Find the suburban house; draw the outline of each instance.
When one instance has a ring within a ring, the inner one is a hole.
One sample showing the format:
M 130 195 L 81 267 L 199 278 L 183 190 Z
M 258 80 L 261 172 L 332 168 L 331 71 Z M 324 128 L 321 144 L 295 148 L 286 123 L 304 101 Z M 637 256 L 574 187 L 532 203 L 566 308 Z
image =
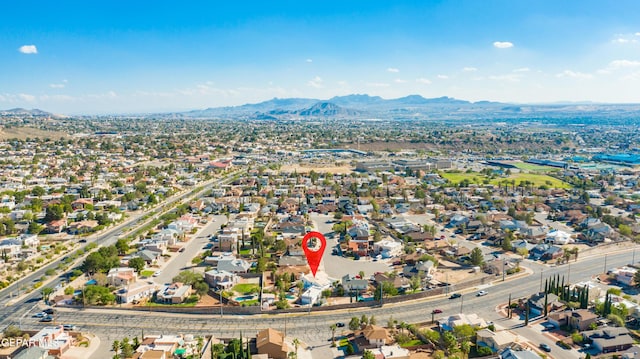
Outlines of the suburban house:
M 107 277 L 108 283 L 116 287 L 130 285 L 138 280 L 137 274 L 133 268 L 123 267 L 117 267 L 109 270 Z
M 403 348 L 396 344 L 397 345 L 385 345 L 378 348 L 371 350 L 376 358 L 391 359 L 410 359 L 410 350 Z
M 483 328 L 488 326 L 485 320 L 474 313 L 468 314 L 460 313 L 452 316 L 441 318 L 438 322 L 439 327 L 444 330 L 449 331 L 453 330 L 453 327 L 462 325 L 467 324 L 473 327 L 478 328 Z
M 57 326 L 45 327 L 32 336 L 29 340 L 29 346 L 41 346 L 48 350 L 49 355 L 59 357 L 67 351 L 71 346 L 71 342 L 72 338 L 64 330 L 62 325 Z
M 173 283 L 165 286 L 157 292 L 156 297 L 158 302 L 169 304 L 177 304 L 181 303 L 188 298 L 191 291 L 191 285 L 185 285 L 182 283 Z
M 364 279 L 360 279 L 354 278 L 348 275 L 344 275 L 341 280 L 342 284 L 343 287 L 346 292 L 353 291 L 363 291 L 367 290 L 369 284 L 368 280 Z
M 116 292 L 117 301 L 124 304 L 151 298 L 157 289 L 155 285 L 144 282 L 136 282 L 129 285 L 125 286 Z
M 384 258 L 391 258 L 396 257 L 402 255 L 404 251 L 402 243 L 397 242 L 392 240 L 382 240 L 373 244 L 373 248 L 375 253 L 380 254 Z
M 237 259 L 233 256 L 226 256 L 223 258 L 218 260 L 217 265 L 217 269 L 220 271 L 224 271 L 232 273 L 247 273 L 251 267 L 251 264 L 247 261 L 243 259 Z
M 228 289 L 234 286 L 238 281 L 237 276 L 233 273 L 223 270 L 214 269 L 204 273 L 205 282 L 211 287 L 214 288 L 219 288 Z
M 510 346 L 515 342 L 516 342 L 517 336 L 513 334 L 508 331 L 499 331 L 495 332 L 488 329 L 482 329 L 476 332 L 477 338 L 477 345 L 484 346 L 490 348 L 494 352 L 504 349 Z
M 535 352 L 531 350 L 517 350 L 513 348 L 507 348 L 498 353 L 501 359 L 541 359 L 540 355 Z
M 173 355 L 180 346 L 180 344 L 184 342 L 184 337 L 180 335 L 161 335 L 159 336 L 148 336 L 143 339 L 132 358 L 144 359 L 149 358 L 157 359 L 158 358 L 173 358 Z
M 604 327 L 606 328 L 582 332 L 582 334 L 585 339 L 592 341 L 592 347 L 603 353 L 607 353 L 628 350 L 634 343 L 634 339 L 630 334 L 628 329 L 623 327 Z
M 287 345 L 284 341 L 284 335 L 280 332 L 270 328 L 262 330 L 257 333 L 256 344 L 258 354 L 267 354 L 269 358 L 278 359 L 286 359 L 289 350 Z
M 598 315 L 586 309 L 577 309 L 579 310 L 572 311 L 570 316 L 568 318 L 568 324 L 570 328 L 575 329 L 579 331 L 584 331 L 590 328 L 592 324 L 597 322 L 598 318 Z
M 388 344 L 392 343 L 392 340 L 386 328 L 375 325 L 369 324 L 362 330 L 363 337 L 368 341 L 370 345 L 378 347 Z
M 540 291 L 539 293 L 532 295 L 528 300 L 530 310 L 533 315 L 539 315 L 544 314 L 545 310 L 545 293 Z M 547 297 L 547 313 L 549 313 L 554 309 L 561 307 L 563 304 L 559 301 L 559 297 L 552 293 L 550 293 L 546 295 Z

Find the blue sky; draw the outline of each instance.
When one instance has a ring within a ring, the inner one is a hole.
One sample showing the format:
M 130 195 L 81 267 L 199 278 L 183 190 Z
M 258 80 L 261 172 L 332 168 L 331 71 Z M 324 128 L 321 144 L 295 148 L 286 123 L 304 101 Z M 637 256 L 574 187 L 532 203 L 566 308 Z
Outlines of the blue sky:
M 127 113 L 184 110 L 258 102 L 275 97 L 309 97 L 322 99 L 359 92 L 391 99 L 415 93 L 428 97 L 449 96 L 473 101 L 484 100 L 533 103 L 563 101 L 640 102 L 640 1 L 498 1 L 482 0 L 460 1 L 212 1 L 92 1 L 89 8 L 86 1 L 24 1 L 2 3 L 3 20 L 0 24 L 0 110 L 16 107 L 37 108 L 65 114 Z

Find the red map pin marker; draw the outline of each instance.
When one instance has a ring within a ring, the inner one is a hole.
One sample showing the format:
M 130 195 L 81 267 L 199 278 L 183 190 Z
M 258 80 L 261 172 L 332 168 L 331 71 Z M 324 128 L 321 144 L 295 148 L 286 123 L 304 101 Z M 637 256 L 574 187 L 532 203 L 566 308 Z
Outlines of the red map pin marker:
M 308 232 L 304 237 L 302 242 L 302 246 L 309 265 L 312 273 L 315 277 L 317 270 L 322 259 L 323 254 L 326 247 L 326 240 L 323 234 L 318 232 Z

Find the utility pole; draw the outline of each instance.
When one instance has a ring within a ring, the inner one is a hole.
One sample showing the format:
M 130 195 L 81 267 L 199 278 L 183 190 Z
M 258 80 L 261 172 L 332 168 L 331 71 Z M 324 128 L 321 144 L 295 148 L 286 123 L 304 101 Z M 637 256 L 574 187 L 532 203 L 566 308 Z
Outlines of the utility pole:
M 460 310 L 460 313 L 463 313 L 463 303 L 464 295 L 461 295 L 460 299 L 461 298 Z
M 603 272 L 605 275 L 607 271 L 606 267 L 607 269 L 607 254 L 605 254 L 604 263 L 604 268 Z
M 505 260 L 503 257 L 502 264 L 502 280 L 504 283 L 505 279 Z

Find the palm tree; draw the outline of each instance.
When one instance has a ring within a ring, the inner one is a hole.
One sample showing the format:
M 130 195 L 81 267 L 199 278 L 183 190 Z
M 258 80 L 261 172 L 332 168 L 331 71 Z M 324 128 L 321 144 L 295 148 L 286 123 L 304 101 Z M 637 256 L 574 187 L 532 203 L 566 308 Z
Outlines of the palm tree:
M 117 340 L 115 340 L 112 345 L 112 349 L 115 353 L 116 357 L 117 356 L 120 349 L 120 342 Z
M 55 291 L 51 288 L 49 287 L 45 287 L 41 289 L 41 294 L 42 292 L 43 299 L 48 306 L 49 303 L 49 299 L 50 295 Z
M 470 353 L 471 346 L 469 341 L 464 340 L 464 341 L 461 342 L 460 347 L 460 348 L 463 353 L 466 359 L 467 356 L 468 358 L 469 351 Z
M 295 356 L 297 359 L 298 355 L 298 348 L 300 344 L 300 342 L 298 338 L 294 338 L 292 342 L 293 345 L 295 350 Z
M 337 327 L 337 325 L 336 324 L 332 324 L 330 327 L 330 328 L 332 332 L 332 346 L 336 345 L 335 344 L 335 334 Z

